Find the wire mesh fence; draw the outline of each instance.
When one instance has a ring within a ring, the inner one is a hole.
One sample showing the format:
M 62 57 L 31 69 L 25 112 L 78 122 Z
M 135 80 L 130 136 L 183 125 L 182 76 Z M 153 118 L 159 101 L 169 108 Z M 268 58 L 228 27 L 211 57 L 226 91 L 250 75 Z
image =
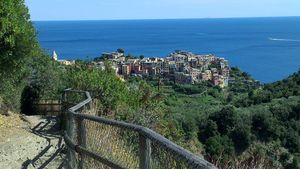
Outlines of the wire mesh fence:
M 186 168 L 187 165 L 182 163 L 182 161 L 180 161 L 180 162 L 175 159 L 172 153 L 168 151 L 163 147 L 159 144 L 155 142 L 152 142 L 152 150 L 151 154 L 152 160 L 152 168 L 155 169 L 181 169 Z
M 138 147 L 139 143 L 138 137 L 138 133 L 134 131 L 129 130 L 108 125 L 92 121 L 86 120 L 86 118 L 83 122 L 86 130 L 86 149 L 87 149 L 100 155 L 104 158 L 109 160 L 118 165 L 127 168 L 133 168 L 131 169 L 139 168 L 139 164 Z
M 122 169 L 203 169 L 210 169 L 215 168 L 212 164 L 194 155 L 188 151 L 174 144 L 162 136 L 147 128 L 127 123 L 90 115 L 89 111 L 91 110 L 91 99 L 88 92 L 82 92 L 68 90 L 68 95 L 77 97 L 71 101 L 68 101 L 69 98 L 66 99 L 68 103 L 73 103 L 74 106 L 68 109 L 66 124 L 65 140 L 68 146 L 68 168 L 74 168 L 101 169 L 109 169 L 113 168 Z M 81 100 L 82 93 L 85 95 L 85 100 L 75 105 L 73 101 Z M 70 93 L 78 93 L 76 94 L 69 94 Z
M 181 169 L 200 168 L 209 168 L 204 162 L 204 164 L 190 160 L 187 158 L 185 158 L 181 155 L 176 152 L 175 152 L 161 144 L 159 141 L 154 140 L 152 141 L 151 142 L 151 146 L 152 150 L 151 153 L 152 165 L 151 163 L 152 169 Z

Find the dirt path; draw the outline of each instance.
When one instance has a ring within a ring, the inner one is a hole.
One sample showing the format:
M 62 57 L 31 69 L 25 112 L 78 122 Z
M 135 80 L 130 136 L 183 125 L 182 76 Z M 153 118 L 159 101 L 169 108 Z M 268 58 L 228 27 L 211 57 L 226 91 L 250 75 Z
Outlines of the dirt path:
M 0 115 L 0 168 L 11 169 L 15 169 L 36 168 L 40 169 L 45 168 L 57 169 L 58 168 L 63 168 L 63 160 L 65 156 L 65 151 L 62 137 L 61 136 L 61 132 L 59 129 L 59 120 L 55 117 L 27 116 L 22 116 L 21 118 L 17 115 L 4 116 Z

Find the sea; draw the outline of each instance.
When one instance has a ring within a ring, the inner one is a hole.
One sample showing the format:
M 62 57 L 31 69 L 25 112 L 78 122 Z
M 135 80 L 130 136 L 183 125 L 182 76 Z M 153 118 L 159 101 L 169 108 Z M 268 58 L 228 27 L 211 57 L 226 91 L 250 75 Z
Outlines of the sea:
M 117 48 L 123 48 L 126 53 L 138 56 L 143 55 L 147 57 L 165 57 L 170 53 L 176 50 L 180 50 L 189 51 L 198 54 L 214 54 L 229 60 L 230 66 L 236 66 L 249 73 L 256 79 L 264 83 L 268 83 L 283 79 L 300 69 L 300 17 L 275 17 L 273 18 L 238 18 L 216 19 L 180 19 L 158 20 L 113 20 L 91 21 L 36 21 L 34 24 L 37 30 L 39 40 L 44 50 L 50 54 L 55 50 L 58 55 L 59 59 L 69 59 L 73 60 L 78 59 L 91 60 L 96 57 L 100 56 L 104 52 L 109 52 L 116 51 Z

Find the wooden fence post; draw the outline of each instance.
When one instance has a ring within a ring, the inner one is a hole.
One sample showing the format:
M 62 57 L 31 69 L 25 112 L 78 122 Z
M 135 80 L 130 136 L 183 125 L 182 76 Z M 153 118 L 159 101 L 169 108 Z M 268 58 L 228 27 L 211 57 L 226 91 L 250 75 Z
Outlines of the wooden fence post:
M 151 169 L 151 140 L 145 137 L 144 135 L 140 134 L 139 137 L 139 142 L 140 158 L 139 156 L 140 162 L 140 169 Z
M 73 141 L 75 137 L 74 136 L 76 133 L 77 135 L 76 130 L 76 121 L 74 116 L 70 113 L 65 112 L 67 113 L 66 116 L 67 120 L 66 131 L 67 131 L 66 133 L 71 140 Z M 73 150 L 68 148 L 67 157 L 68 155 L 67 159 L 70 159 L 67 162 L 68 168 L 73 169 L 73 168 L 75 169 L 79 168 L 77 166 L 76 154 L 75 156 L 76 152 Z
M 86 132 L 85 128 L 84 121 L 82 118 L 78 117 L 77 116 L 77 120 L 76 120 L 78 125 L 77 136 L 78 141 L 78 145 L 84 148 L 86 148 Z M 84 155 L 82 154 L 80 154 L 79 169 L 83 169 L 84 167 Z
M 68 107 L 67 106 L 67 94 L 65 90 L 62 95 L 61 101 L 61 105 L 60 109 L 61 109 L 60 115 L 61 123 L 60 125 L 61 129 L 66 130 L 67 128 L 67 119 L 68 121 L 67 111 Z

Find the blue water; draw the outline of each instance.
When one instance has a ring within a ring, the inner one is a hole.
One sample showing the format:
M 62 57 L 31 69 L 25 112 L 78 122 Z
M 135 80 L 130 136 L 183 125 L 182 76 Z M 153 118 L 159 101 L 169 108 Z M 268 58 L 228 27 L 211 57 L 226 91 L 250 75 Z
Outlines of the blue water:
M 200 54 L 204 54 L 211 53 L 228 59 L 231 65 L 240 67 L 243 70 L 250 73 L 254 78 L 266 83 L 276 81 L 288 76 L 300 68 L 300 17 L 285 17 L 281 18 L 256 18 L 222 19 L 197 19 L 175 20 L 134 20 L 112 21 L 61 21 L 35 22 L 40 42 L 45 50 L 50 53 L 55 49 L 61 59 L 91 59 L 100 55 L 104 52 L 114 51 L 118 48 L 124 48 L 126 52 L 134 55 L 157 56 L 163 57 L 177 49 L 185 50 Z

